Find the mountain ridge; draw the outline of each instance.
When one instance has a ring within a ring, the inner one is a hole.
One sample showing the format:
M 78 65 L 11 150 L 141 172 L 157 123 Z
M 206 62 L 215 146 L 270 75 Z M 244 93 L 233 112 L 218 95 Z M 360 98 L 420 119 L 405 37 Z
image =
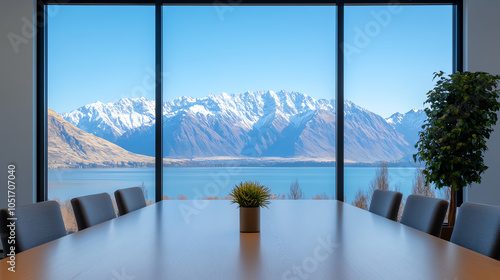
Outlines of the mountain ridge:
M 163 103 L 164 143 L 164 155 L 169 158 L 191 158 L 225 156 L 240 157 L 280 157 L 284 158 L 305 157 L 314 158 L 335 157 L 335 100 L 317 99 L 295 91 L 282 91 L 277 92 L 271 91 L 246 92 L 241 94 L 227 94 L 209 95 L 203 98 L 181 97 Z M 393 115 L 386 119 L 345 99 L 345 150 L 346 160 L 357 162 L 396 161 L 403 159 L 413 152 L 413 148 L 409 141 L 414 139 L 421 115 L 416 114 L 411 122 L 402 120 L 410 118 L 410 114 Z M 92 103 L 62 115 L 67 121 L 88 132 L 114 143 L 127 150 L 144 155 L 154 155 L 154 101 L 149 101 L 143 98 L 125 98 L 113 103 Z

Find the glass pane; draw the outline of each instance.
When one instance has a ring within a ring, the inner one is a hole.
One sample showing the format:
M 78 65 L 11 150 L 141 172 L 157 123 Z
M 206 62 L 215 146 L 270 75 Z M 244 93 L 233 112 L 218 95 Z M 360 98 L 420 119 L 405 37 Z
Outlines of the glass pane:
M 332 198 L 334 194 L 335 122 L 335 18 L 336 8 L 332 6 L 242 6 L 232 7 L 206 6 L 165 6 L 163 11 L 164 35 L 164 139 L 164 199 L 227 199 L 229 191 L 237 183 L 250 180 L 256 180 L 269 187 L 276 198 L 283 199 L 291 198 L 291 186 L 297 184 L 302 196 L 294 192 L 296 198 Z
M 154 6 L 49 6 L 48 27 L 48 146 L 48 199 L 59 201 L 62 205 L 63 214 L 68 230 L 76 231 L 76 227 L 69 201 L 75 197 L 104 192 L 109 193 L 114 200 L 113 192 L 117 189 L 140 186 L 151 204 L 154 200 L 154 62 Z
M 374 188 L 398 189 L 406 197 L 412 193 L 418 193 L 442 197 L 446 194 L 434 190 L 433 186 L 422 186 L 422 177 L 411 156 L 417 151 L 414 147 L 418 139 L 418 133 L 426 117 L 423 111 L 427 92 L 434 86 L 433 73 L 441 71 L 452 73 L 452 6 L 402 6 L 392 5 L 390 6 L 350 6 L 345 8 L 345 136 L 345 190 L 346 202 L 362 207 L 368 206 Z

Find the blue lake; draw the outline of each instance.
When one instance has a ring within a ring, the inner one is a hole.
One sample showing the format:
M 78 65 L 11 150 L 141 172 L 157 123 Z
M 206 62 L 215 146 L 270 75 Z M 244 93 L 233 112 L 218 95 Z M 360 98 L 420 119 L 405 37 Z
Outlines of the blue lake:
M 300 186 L 307 199 L 310 199 L 318 194 L 326 194 L 331 198 L 335 192 L 335 168 L 331 167 L 181 167 L 177 168 L 164 168 L 164 195 L 175 198 L 182 194 L 189 199 L 199 199 L 205 197 L 226 197 L 231 188 L 240 181 L 257 180 L 270 188 L 273 194 L 288 194 L 292 182 L 298 181 Z M 62 201 L 84 195 L 102 192 L 109 192 L 113 197 L 113 192 L 117 189 L 144 185 L 148 191 L 148 198 L 154 201 L 154 168 L 104 168 L 100 169 L 49 169 L 49 199 L 58 198 Z M 358 189 L 367 190 L 376 174 L 376 167 L 345 167 L 345 194 L 346 202 L 351 203 Z M 389 167 L 390 188 L 398 187 L 405 197 L 411 194 L 412 185 L 415 175 L 415 168 L 399 167 Z

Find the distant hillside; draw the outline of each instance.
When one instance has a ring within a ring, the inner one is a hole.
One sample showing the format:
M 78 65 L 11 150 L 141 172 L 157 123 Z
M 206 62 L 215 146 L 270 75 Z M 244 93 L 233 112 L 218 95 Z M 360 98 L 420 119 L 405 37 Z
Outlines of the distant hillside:
M 69 123 L 56 113 L 49 109 L 48 112 L 48 164 L 49 168 L 103 167 L 112 167 L 121 166 L 125 167 L 140 166 L 153 166 L 154 158 L 147 156 L 135 154 L 124 149 L 119 146 L 82 130 Z

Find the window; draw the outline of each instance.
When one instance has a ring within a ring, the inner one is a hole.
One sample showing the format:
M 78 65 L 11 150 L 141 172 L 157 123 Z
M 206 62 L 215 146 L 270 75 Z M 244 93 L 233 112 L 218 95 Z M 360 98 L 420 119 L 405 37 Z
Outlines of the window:
M 240 6 L 223 12 L 212 6 L 163 6 L 163 67 L 166 74 L 163 78 L 164 120 L 164 156 L 166 160 L 163 189 L 164 199 L 225 199 L 233 185 L 243 181 L 256 180 L 269 187 L 275 198 L 284 199 L 292 198 L 290 189 L 293 184 L 299 186 L 294 198 L 334 198 L 335 125 L 335 6 Z
M 433 73 L 441 71 L 452 74 L 453 60 L 453 6 L 347 6 L 345 10 L 345 107 L 344 134 L 345 167 L 344 169 L 346 202 L 365 208 L 364 203 L 370 200 L 374 188 L 386 188 L 402 192 L 405 197 L 413 193 L 425 194 L 426 188 L 422 186 L 422 175 L 418 166 L 415 166 L 412 155 L 416 152 L 415 145 L 418 140 L 418 134 L 425 119 L 424 104 L 426 93 L 434 86 Z M 426 194 L 430 195 L 435 190 L 431 185 Z M 434 196 L 445 197 L 444 193 L 435 192 Z
M 413 1 L 400 1 L 402 5 L 388 5 L 382 2 L 367 6 L 334 1 L 313 6 L 307 3 L 270 3 L 265 6 L 250 0 L 231 6 L 205 5 L 169 5 L 167 0 L 164 7 L 151 0 L 137 0 L 137 5 L 88 5 L 96 1 L 76 0 L 63 6 L 50 0 L 38 10 L 47 11 L 37 26 L 44 35 L 37 39 L 39 112 L 49 111 L 40 117 L 37 150 L 39 199 L 58 199 L 64 205 L 72 197 L 142 185 L 149 201 L 163 199 L 224 199 L 232 185 L 242 181 L 257 180 L 269 187 L 276 198 L 289 198 L 291 187 L 298 185 L 305 199 L 333 198 L 337 187 L 337 198 L 353 204 L 357 193 L 366 195 L 377 173 L 384 174 L 386 162 L 390 188 L 398 187 L 406 196 L 411 193 L 412 181 L 418 179 L 411 157 L 426 94 L 433 84 L 431 73 L 442 70 L 449 73 L 462 70 L 462 4 L 451 0 L 438 5 L 419 5 Z M 342 129 L 343 159 L 336 149 L 337 112 L 336 100 L 344 103 Z M 162 120 L 155 119 L 158 99 L 162 99 Z M 156 121 L 163 126 L 162 143 L 156 129 Z M 163 145 L 161 160 L 154 147 Z M 161 91 L 154 91 L 159 84 Z
M 141 186 L 150 202 L 154 202 L 154 135 L 149 134 L 154 128 L 155 123 L 154 112 L 154 6 L 50 6 L 48 18 L 47 50 L 48 84 L 48 112 L 47 116 L 48 144 L 48 198 L 58 200 L 63 206 L 62 210 L 69 230 L 77 230 L 74 221 L 68 221 L 72 216 L 69 200 L 75 197 L 104 192 L 108 192 L 114 200 L 113 193 L 116 189 Z

